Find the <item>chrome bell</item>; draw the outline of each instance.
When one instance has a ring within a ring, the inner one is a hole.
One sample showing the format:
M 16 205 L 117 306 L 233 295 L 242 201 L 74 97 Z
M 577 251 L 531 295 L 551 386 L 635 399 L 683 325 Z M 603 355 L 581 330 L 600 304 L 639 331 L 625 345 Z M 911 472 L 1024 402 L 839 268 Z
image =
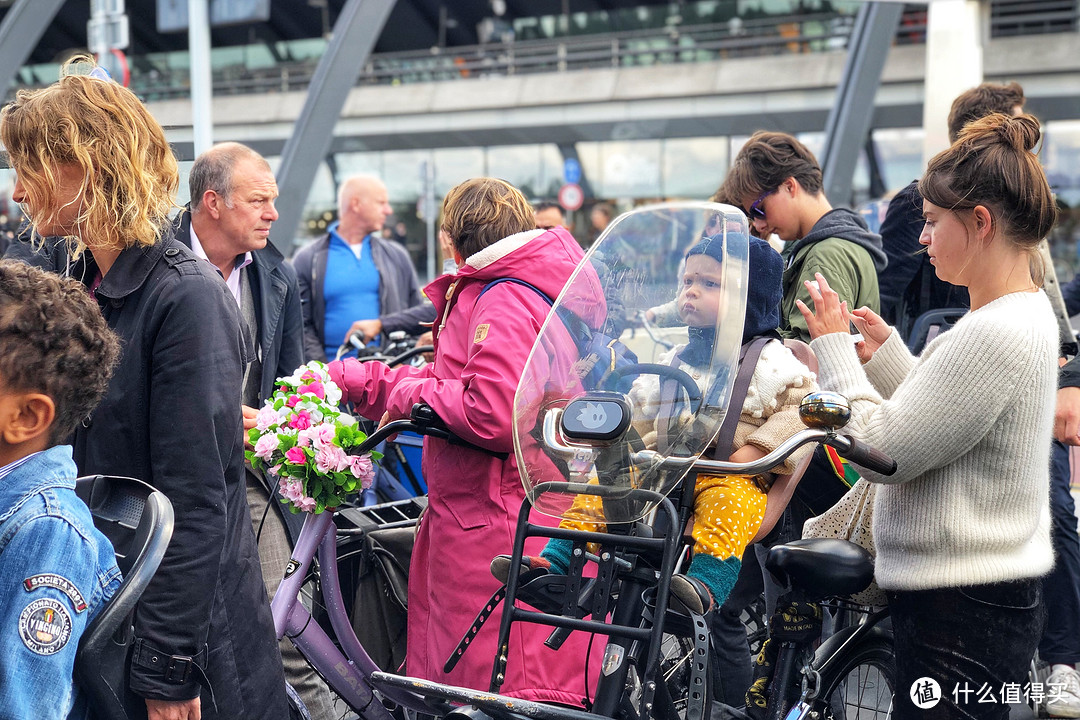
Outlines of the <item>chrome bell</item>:
M 834 392 L 821 391 L 806 395 L 800 404 L 799 415 L 805 425 L 811 428 L 830 430 L 834 431 L 846 425 L 851 418 L 851 409 L 849 401 L 844 396 Z

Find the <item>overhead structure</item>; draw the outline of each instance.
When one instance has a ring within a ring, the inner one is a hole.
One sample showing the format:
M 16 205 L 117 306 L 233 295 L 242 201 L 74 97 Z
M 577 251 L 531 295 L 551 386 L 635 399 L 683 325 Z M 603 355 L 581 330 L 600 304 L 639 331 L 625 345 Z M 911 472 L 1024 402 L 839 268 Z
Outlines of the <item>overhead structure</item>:
M 17 0 L 0 23 L 0 97 L 5 96 L 18 72 L 27 61 L 47 28 L 63 4 L 64 0 Z
M 924 166 L 933 155 L 948 147 L 947 121 L 952 101 L 962 92 L 983 82 L 983 52 L 984 36 L 989 33 L 990 3 L 977 0 L 935 0 L 929 5 L 926 41 L 926 67 L 924 88 L 923 119 L 924 134 L 923 159 Z
M 394 5 L 396 0 L 348 0 L 335 24 L 331 40 L 314 73 L 303 108 L 283 151 L 277 175 L 280 197 L 277 206 L 280 216 L 271 237 L 272 242 L 286 255 L 290 255 L 305 203 L 319 166 L 328 154 L 334 137 L 334 129 L 351 89 L 356 83 Z
M 193 155 L 196 157 L 210 148 L 213 142 L 211 49 L 208 0 L 188 0 L 188 27 L 190 70 L 190 91 L 192 114 L 193 142 Z
M 851 198 L 854 172 L 858 157 L 863 148 L 871 126 L 876 93 L 881 82 L 881 75 L 904 9 L 902 3 L 886 2 L 866 2 L 859 8 L 848 46 L 848 53 L 834 103 L 826 122 L 824 148 L 821 159 L 825 195 L 837 204 L 848 204 Z

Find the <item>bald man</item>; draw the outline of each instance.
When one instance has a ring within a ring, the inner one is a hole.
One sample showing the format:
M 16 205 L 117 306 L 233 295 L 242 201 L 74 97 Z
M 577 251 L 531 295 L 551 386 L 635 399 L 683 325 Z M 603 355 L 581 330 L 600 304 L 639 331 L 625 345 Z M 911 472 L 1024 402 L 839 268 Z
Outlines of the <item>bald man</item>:
M 414 334 L 421 332 L 420 324 L 434 319 L 433 307 L 424 304 L 415 270 L 407 251 L 399 243 L 381 238 L 380 231 L 391 213 L 386 186 L 376 176 L 356 175 L 345 180 L 340 187 L 338 200 L 339 221 L 331 225 L 327 234 L 298 251 L 293 261 L 299 279 L 304 321 L 304 353 L 307 360 L 331 361 L 351 333 L 358 332 L 368 341 L 379 335 L 401 330 Z

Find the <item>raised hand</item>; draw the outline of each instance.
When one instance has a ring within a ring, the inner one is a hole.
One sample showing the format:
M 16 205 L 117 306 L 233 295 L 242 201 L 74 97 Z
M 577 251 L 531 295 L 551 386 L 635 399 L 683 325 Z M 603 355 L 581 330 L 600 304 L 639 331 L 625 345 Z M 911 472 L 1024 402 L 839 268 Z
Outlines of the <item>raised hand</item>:
M 796 304 L 805 319 L 812 339 L 828 334 L 837 332 L 848 333 L 851 321 L 846 302 L 841 302 L 838 295 L 829 285 L 823 275 L 815 273 L 816 281 L 804 281 L 814 305 L 813 312 L 800 300 L 796 300 Z
M 864 339 L 856 344 L 856 349 L 861 360 L 864 364 L 869 361 L 878 348 L 882 346 L 892 332 L 892 328 L 878 315 L 865 306 L 850 312 L 850 319 Z

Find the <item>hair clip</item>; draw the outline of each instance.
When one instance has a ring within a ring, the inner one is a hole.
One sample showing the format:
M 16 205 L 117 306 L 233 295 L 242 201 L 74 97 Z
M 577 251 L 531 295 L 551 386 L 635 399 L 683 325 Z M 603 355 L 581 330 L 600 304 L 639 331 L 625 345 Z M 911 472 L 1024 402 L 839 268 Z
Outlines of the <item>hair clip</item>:
M 100 65 L 96 65 L 88 75 L 90 77 L 109 82 L 113 81 L 112 77 L 106 69 Z

